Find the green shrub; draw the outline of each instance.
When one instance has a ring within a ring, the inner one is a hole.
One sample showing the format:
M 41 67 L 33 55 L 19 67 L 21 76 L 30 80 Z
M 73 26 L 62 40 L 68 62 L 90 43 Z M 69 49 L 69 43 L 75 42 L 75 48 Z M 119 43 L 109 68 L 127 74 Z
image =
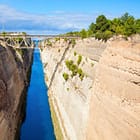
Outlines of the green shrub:
M 81 68 L 79 68 L 77 72 L 78 72 L 79 76 L 79 77 L 82 81 L 84 77 L 84 74 Z
M 55 39 L 56 43 L 58 41 L 60 41 L 60 39 L 61 38 L 57 37 Z
M 82 39 L 86 38 L 87 36 L 87 31 L 84 29 L 83 28 L 80 32 L 80 35 Z
M 78 55 L 76 54 L 78 53 L 74 52 L 74 56 Z
M 72 77 L 77 75 L 77 71 L 78 69 L 77 65 L 74 64 L 73 60 L 66 60 L 65 63 L 67 67 L 72 73 L 71 77 L 72 75 Z
M 72 39 L 71 42 L 73 48 L 76 44 L 76 43 L 75 39 Z
M 49 40 L 48 39 L 47 44 L 48 46 L 52 46 L 52 42 Z
M 77 64 L 79 65 L 80 64 L 82 60 L 82 56 L 80 54 L 78 57 Z
M 95 38 L 100 40 L 103 39 L 103 33 L 101 31 L 97 31 L 95 35 Z
M 7 33 L 6 32 L 2 32 L 2 36 L 5 37 Z
M 72 75 L 72 77 L 77 75 L 78 68 L 74 63 L 71 67 L 71 69 L 70 69 L 72 73 L 71 77 Z
M 63 73 L 63 77 L 65 80 L 66 82 L 69 78 L 69 75 L 67 73 Z
M 80 77 L 81 74 L 82 75 L 83 72 L 81 68 L 78 68 L 78 71 L 77 71 Z
M 64 38 L 64 40 L 66 43 L 68 39 L 66 38 Z
M 73 60 L 66 60 L 65 63 L 68 69 L 70 70 L 72 65 L 73 65 Z
M 22 35 L 27 35 L 27 33 L 26 32 L 22 32 Z
M 84 74 L 81 68 L 78 68 L 78 66 L 76 64 L 74 64 L 73 60 L 66 60 L 65 63 L 68 69 L 71 71 L 72 74 L 71 74 L 71 77 L 73 77 L 76 76 L 78 74 L 80 79 L 83 80 L 84 77 Z M 82 57 L 80 57 L 80 55 L 79 55 L 79 65 L 82 59 Z M 64 74 L 63 75 L 64 75 Z M 64 77 L 64 76 L 63 77 Z
M 84 77 L 84 73 L 82 73 L 79 77 L 81 80 L 82 81 Z
M 103 35 L 102 39 L 106 41 L 113 36 L 113 33 L 111 31 L 107 30 L 103 33 Z

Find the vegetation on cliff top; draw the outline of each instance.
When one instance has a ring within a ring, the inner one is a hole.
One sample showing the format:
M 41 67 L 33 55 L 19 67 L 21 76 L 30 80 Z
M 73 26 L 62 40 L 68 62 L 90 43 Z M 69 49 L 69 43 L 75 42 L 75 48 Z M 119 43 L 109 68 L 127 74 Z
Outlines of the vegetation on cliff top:
M 96 22 L 95 23 L 91 23 L 88 29 L 87 30 L 83 29 L 81 31 L 73 32 L 69 32 L 65 35 L 72 36 L 79 36 L 83 38 L 90 37 L 94 37 L 98 39 L 102 39 L 106 41 L 108 39 L 114 35 L 122 35 L 126 37 L 127 37 L 133 34 L 140 34 L 140 19 L 136 19 L 132 16 L 127 13 L 124 14 L 124 15 L 118 18 L 115 18 L 111 20 L 106 18 L 104 15 L 101 15 L 96 18 Z

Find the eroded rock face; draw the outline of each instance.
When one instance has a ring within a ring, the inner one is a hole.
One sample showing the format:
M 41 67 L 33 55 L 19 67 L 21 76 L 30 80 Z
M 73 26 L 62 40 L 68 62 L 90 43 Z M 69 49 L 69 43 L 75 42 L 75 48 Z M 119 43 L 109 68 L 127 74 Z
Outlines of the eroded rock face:
M 19 128 L 19 123 L 20 125 L 23 116 L 22 109 L 24 103 L 24 99 L 26 95 L 25 92 L 26 87 L 27 89 L 28 79 L 28 72 L 30 68 L 32 61 L 32 54 L 33 50 L 30 49 L 26 50 L 17 50 L 7 46 L 5 47 L 1 45 L 0 46 L 0 139 L 3 140 L 14 140 L 16 135 Z
M 44 65 L 44 71 L 46 75 L 46 82 L 49 87 L 49 99 L 52 103 L 60 124 L 64 138 L 64 139 L 77 140 L 140 140 L 140 71 L 140 47 L 139 36 L 134 36 L 127 41 L 124 39 L 119 37 L 114 39 L 110 39 L 107 43 L 95 40 L 94 38 L 85 39 L 76 41 L 76 44 L 73 48 L 72 44 L 68 47 L 69 43 L 62 40 L 56 41 L 52 41 L 51 47 L 46 44 L 42 44 L 47 48 L 44 48 L 41 54 Z M 65 61 L 68 60 L 72 60 L 75 64 L 77 63 L 78 55 L 82 55 L 82 61 L 79 66 L 85 74 L 85 76 L 82 81 L 79 79 L 78 75 L 72 78 L 70 75 L 70 72 L 66 66 Z M 69 73 L 69 78 L 66 82 L 63 77 L 64 72 Z
M 106 46 L 106 44 L 93 39 L 78 40 L 77 39 L 75 47 L 71 42 L 73 41 L 66 41 L 62 39 L 60 40 L 52 43 L 52 46 L 50 46 L 46 45 L 46 48 L 41 52 L 43 64 L 44 64 L 44 71 L 46 75 L 46 81 L 49 87 L 49 99 L 52 103 L 55 111 L 57 115 L 64 138 L 65 139 L 76 140 L 80 140 L 85 139 L 86 127 L 88 117 L 89 105 L 90 97 L 92 93 L 92 87 L 94 79 L 94 76 L 95 66 L 98 62 L 101 54 L 104 50 Z M 79 74 L 73 77 L 71 77 L 71 73 L 68 69 L 66 65 L 66 61 L 73 61 L 74 65 L 75 65 L 82 70 L 84 74 L 84 77 L 81 81 Z M 69 74 L 69 78 L 66 82 L 63 76 L 64 72 L 65 73 Z M 80 55 L 83 58 L 78 66 L 77 62 Z
M 91 98 L 89 119 L 86 138 L 88 140 L 107 140 L 111 139 L 116 140 L 140 140 L 140 43 L 131 41 L 116 41 L 110 42 L 110 45 L 106 49 L 103 54 L 96 69 L 95 80 L 93 87 L 92 98 Z

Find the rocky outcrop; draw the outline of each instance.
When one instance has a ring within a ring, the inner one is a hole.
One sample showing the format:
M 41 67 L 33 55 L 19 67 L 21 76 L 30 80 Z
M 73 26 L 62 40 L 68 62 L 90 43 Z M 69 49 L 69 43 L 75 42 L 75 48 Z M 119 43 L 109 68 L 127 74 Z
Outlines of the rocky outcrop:
M 30 67 L 32 62 L 32 54 L 33 50 L 31 49 L 14 49 L 13 47 L 7 46 L 3 46 L 1 43 L 0 48 L 0 139 L 3 140 L 11 140 L 18 139 L 17 134 L 18 134 L 20 125 L 23 118 L 24 113 L 21 111 L 23 111 L 26 94 L 26 89 L 28 85 L 28 80 L 30 71 Z
M 110 140 L 108 139 L 117 140 L 140 140 L 140 112 L 140 47 L 139 36 L 135 36 L 128 39 L 127 41 L 121 37 L 112 38 L 106 43 L 98 41 L 93 38 L 86 39 L 82 40 L 77 40 L 75 47 L 72 42 L 65 39 L 45 41 L 40 45 L 45 47 L 41 53 L 44 66 L 44 70 L 46 77 L 46 82 L 49 87 L 49 100 L 55 111 L 63 135 L 63 139 L 78 140 Z M 74 67 L 80 68 L 83 72 L 76 71 Z M 82 58 L 80 64 L 78 66 L 79 56 L 83 57 Z M 80 77 L 84 73 L 83 79 Z M 74 70 L 74 76 L 72 76 Z

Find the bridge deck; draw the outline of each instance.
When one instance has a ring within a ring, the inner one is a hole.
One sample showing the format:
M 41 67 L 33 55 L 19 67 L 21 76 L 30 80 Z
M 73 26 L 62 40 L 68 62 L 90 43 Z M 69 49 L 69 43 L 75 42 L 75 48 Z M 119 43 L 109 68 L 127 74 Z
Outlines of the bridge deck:
M 10 34 L 0 34 L 0 38 L 4 38 L 8 37 L 11 38 L 9 37 L 16 38 L 20 37 L 23 38 L 71 38 L 69 39 L 74 38 L 81 38 L 78 36 L 68 36 L 54 35 L 24 35 L 18 34 L 20 35 L 16 35 L 12 34 L 14 35 Z

